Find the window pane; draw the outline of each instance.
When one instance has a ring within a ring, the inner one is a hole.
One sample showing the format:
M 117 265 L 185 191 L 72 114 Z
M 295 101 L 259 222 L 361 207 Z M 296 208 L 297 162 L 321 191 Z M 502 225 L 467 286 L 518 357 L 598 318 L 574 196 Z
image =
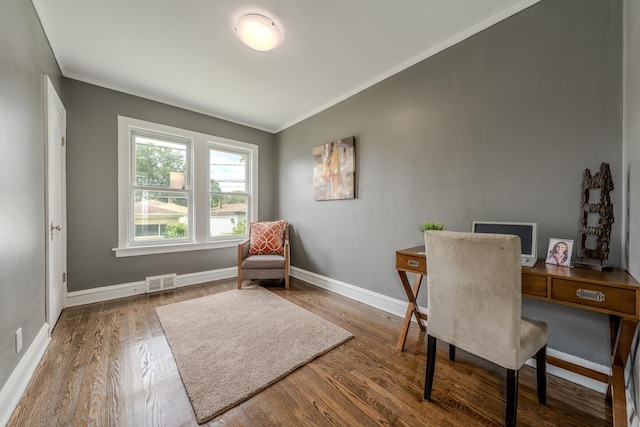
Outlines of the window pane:
M 240 193 L 247 193 L 246 182 L 248 161 L 248 154 L 242 154 L 227 152 L 211 149 L 209 158 L 210 166 L 211 192 Z
M 174 239 L 183 239 L 189 237 L 188 218 L 189 214 L 188 197 L 187 192 L 172 192 L 138 190 L 134 192 L 134 242 Z
M 178 189 L 184 189 L 186 181 L 187 145 L 185 144 L 161 140 L 139 135 L 134 135 L 135 149 L 135 186 L 160 187 Z
M 144 237 L 154 236 L 154 237 L 159 235 L 159 228 L 158 224 L 135 224 L 135 232 L 137 236 Z
M 211 194 L 210 225 L 210 237 L 238 235 L 247 235 L 247 197 L 243 195 L 233 195 Z

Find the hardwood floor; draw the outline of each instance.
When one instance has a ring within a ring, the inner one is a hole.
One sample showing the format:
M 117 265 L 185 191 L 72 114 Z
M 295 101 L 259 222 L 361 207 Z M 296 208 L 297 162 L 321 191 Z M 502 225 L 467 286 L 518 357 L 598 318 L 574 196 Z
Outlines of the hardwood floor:
M 438 348 L 432 402 L 422 400 L 425 369 L 425 336 L 415 325 L 411 326 L 404 353 L 394 349 L 403 323 L 400 318 L 294 279 L 288 292 L 280 287 L 268 287 L 271 291 L 352 332 L 356 337 L 301 368 L 205 425 L 212 426 L 451 426 L 502 425 L 504 414 L 504 371 L 460 350 L 454 364 L 448 360 L 447 347 Z M 53 333 L 51 344 L 7 426 L 198 426 L 155 310 L 159 306 L 236 288 L 234 279 L 182 288 L 160 294 L 143 295 L 114 301 L 65 309 Z M 524 366 L 520 372 L 518 426 L 606 426 L 612 423 L 611 407 L 601 394 L 548 375 L 547 406 L 538 405 L 534 369 Z

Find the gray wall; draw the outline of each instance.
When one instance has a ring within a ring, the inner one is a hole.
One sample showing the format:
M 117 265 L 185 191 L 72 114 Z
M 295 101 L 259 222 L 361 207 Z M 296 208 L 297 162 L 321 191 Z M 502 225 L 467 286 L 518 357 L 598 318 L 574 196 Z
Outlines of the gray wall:
M 153 101 L 73 80 L 67 80 L 68 95 L 67 158 L 68 258 L 68 291 L 75 291 L 142 280 L 147 276 L 171 273 L 182 274 L 237 266 L 237 248 L 193 251 L 169 254 L 116 258 L 111 249 L 118 246 L 117 201 L 117 116 L 120 115 L 259 145 L 259 219 L 273 219 L 274 205 L 274 138 L 272 134 Z
M 0 157 L 3 161 L 0 176 L 2 199 L 0 209 L 0 390 L 45 322 L 45 237 L 44 114 L 44 74 L 49 75 L 58 93 L 64 95 L 63 78 L 48 43 L 31 2 L 23 0 L 3 0 L 0 4 Z M 23 348 L 19 355 L 15 353 L 14 332 L 21 327 L 23 331 Z
M 640 89 L 640 2 L 629 0 L 625 0 L 625 86 L 624 90 L 625 96 L 625 123 L 624 127 L 625 135 L 625 178 L 627 185 L 627 210 L 628 228 L 627 232 L 628 258 L 627 262 L 629 271 L 636 279 L 640 280 L 640 148 Z
M 450 231 L 469 231 L 473 220 L 534 221 L 539 223 L 538 254 L 542 258 L 550 237 L 576 239 L 582 174 L 586 167 L 597 172 L 602 161 L 610 164 L 616 188 L 612 195 L 616 219 L 613 229 L 609 265 L 620 265 L 622 198 L 621 0 L 548 0 L 540 3 L 278 134 L 279 203 L 277 215 L 292 222 L 292 264 L 296 267 L 402 300 L 406 299 L 394 268 L 394 250 L 423 243 L 415 224 L 427 220 L 444 221 Z M 550 347 L 603 364 L 609 365 L 607 316 L 526 299 L 524 313 L 548 321 L 550 328 Z M 357 200 L 314 202 L 312 188 L 312 147 L 351 135 L 357 137 Z M 420 302 L 426 306 L 425 294 Z
M 626 227 L 627 265 L 630 273 L 638 280 L 640 279 L 640 123 L 640 69 L 640 3 L 636 0 L 624 0 L 624 7 L 624 135 L 624 144 L 625 148 L 624 163 L 624 178 L 626 185 L 626 197 L 625 214 L 627 222 Z M 637 410 L 640 406 L 640 363 L 638 343 L 636 335 L 635 349 L 632 349 L 632 371 L 628 378 L 627 388 L 630 392 L 636 409 L 634 413 L 637 419 Z

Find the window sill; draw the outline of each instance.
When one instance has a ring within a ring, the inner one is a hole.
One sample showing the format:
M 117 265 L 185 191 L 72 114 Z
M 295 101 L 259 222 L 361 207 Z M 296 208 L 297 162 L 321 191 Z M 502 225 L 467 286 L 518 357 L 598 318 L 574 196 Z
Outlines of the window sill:
M 147 255 L 171 253 L 191 251 L 236 247 L 246 236 L 238 239 L 201 243 L 187 243 L 160 245 L 139 246 L 121 247 L 111 249 L 114 251 L 117 258 L 122 257 L 140 256 Z

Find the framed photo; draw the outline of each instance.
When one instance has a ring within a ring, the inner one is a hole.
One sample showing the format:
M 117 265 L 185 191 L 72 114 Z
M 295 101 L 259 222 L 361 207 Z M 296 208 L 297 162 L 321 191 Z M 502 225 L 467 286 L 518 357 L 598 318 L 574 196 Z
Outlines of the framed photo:
M 565 239 L 550 238 L 549 243 L 548 250 L 545 262 L 549 264 L 559 265 L 569 267 L 571 259 L 572 253 L 573 244 L 573 240 Z
M 313 149 L 313 176 L 314 200 L 330 200 L 351 199 L 355 198 L 355 137 L 349 137 L 319 146 Z

